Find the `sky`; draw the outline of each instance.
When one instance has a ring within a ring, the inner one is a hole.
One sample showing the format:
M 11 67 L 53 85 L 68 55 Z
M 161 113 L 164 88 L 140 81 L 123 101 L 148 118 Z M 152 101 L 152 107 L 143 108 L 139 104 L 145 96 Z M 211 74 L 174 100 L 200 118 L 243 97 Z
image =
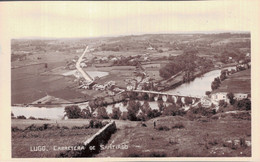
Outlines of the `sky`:
M 244 0 L 237 1 L 229 0 L 223 1 L 201 1 L 175 2 L 171 1 L 157 2 L 150 1 L 106 2 L 89 2 L 79 1 L 75 2 L 69 1 L 59 2 L 61 1 L 51 2 L 44 1 L 40 2 L 6 2 L 0 3 L 0 29 L 10 34 L 10 38 L 37 37 L 64 37 L 68 38 L 73 37 L 91 37 L 110 36 L 152 33 L 170 33 L 183 32 L 204 31 L 208 32 L 217 31 L 250 31 L 252 26 L 252 19 L 254 12 L 254 8 L 255 4 Z

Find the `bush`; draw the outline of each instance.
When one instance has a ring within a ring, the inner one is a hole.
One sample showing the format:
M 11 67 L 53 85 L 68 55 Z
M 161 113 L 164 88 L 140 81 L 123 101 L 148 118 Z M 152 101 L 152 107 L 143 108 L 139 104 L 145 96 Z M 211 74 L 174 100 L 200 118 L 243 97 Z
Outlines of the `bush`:
M 109 119 L 106 109 L 103 107 L 101 107 L 97 109 L 97 118 L 100 119 Z
M 176 128 L 181 129 L 185 127 L 183 123 L 179 122 L 180 123 L 177 123 L 171 127 L 174 129 Z
M 62 129 L 70 129 L 66 126 L 62 126 Z
M 237 101 L 235 105 L 236 108 L 237 106 L 237 109 L 242 110 L 251 110 L 251 101 L 248 99 L 244 99 Z
M 17 116 L 17 119 L 26 119 L 26 117 L 22 115 L 21 116 Z
M 167 154 L 164 152 L 154 152 L 156 151 L 150 152 L 144 152 L 136 150 L 131 150 L 133 149 L 129 150 L 127 152 L 126 151 L 124 156 L 129 157 L 167 157 Z
M 36 120 L 36 118 L 32 116 L 30 116 L 29 119 L 34 120 Z
M 102 128 L 103 126 L 102 122 L 98 120 L 91 120 L 90 123 L 90 127 L 93 128 Z
M 11 127 L 11 131 L 14 132 L 21 131 L 21 129 L 19 129 L 19 128 L 15 126 L 16 127 Z
M 81 113 L 81 117 L 87 119 L 91 118 L 92 116 L 91 112 L 90 111 L 89 107 L 88 107 L 84 109 L 82 109 Z
M 249 120 L 251 120 L 251 116 L 249 112 L 240 112 L 236 113 L 232 113 L 231 116 L 236 119 Z
M 120 119 L 123 120 L 127 120 L 128 113 L 126 112 L 122 112 Z
M 224 107 L 226 107 L 227 106 L 227 102 L 223 101 L 225 100 L 220 100 L 219 102 L 219 106 Z
M 115 108 L 115 106 L 112 110 L 111 118 L 114 119 L 119 119 L 122 113 L 121 112 L 119 108 Z
M 171 129 L 166 126 L 160 126 L 156 128 L 157 130 L 162 131 L 169 131 Z

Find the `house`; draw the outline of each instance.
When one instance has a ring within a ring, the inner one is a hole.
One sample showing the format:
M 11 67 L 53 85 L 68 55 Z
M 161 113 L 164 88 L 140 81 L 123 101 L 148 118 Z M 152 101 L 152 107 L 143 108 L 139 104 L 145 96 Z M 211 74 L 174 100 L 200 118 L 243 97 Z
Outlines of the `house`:
M 146 49 L 149 50 L 154 50 L 154 48 L 150 46 Z
M 212 102 L 210 98 L 206 96 L 202 98 L 201 101 L 202 106 L 207 108 L 211 106 L 212 104 Z
M 85 62 L 81 62 L 80 65 L 80 67 L 85 68 L 83 67 L 87 67 L 87 64 Z
M 115 61 L 119 60 L 115 57 L 111 59 L 111 61 Z
M 234 97 L 236 100 L 240 100 L 248 98 L 248 94 L 244 93 L 234 93 Z
M 105 90 L 105 87 L 103 85 L 95 84 L 93 87 L 94 90 Z
M 77 52 L 75 53 L 81 53 L 85 50 L 81 49 L 79 49 L 75 51 Z
M 227 97 L 227 92 L 219 92 L 211 94 L 211 98 L 214 102 L 215 101 L 219 102 L 220 100 L 224 100 L 224 101 L 229 103 L 229 99 Z

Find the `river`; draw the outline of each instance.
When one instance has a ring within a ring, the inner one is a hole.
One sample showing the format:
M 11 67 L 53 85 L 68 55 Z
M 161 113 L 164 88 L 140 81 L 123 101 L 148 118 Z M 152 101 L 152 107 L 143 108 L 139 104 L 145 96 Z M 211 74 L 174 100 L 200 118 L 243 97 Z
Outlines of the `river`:
M 196 96 L 201 97 L 205 96 L 205 92 L 207 91 L 211 91 L 211 83 L 214 79 L 215 78 L 220 76 L 221 70 L 221 69 L 217 70 L 214 70 L 207 73 L 206 73 L 200 77 L 199 77 L 188 83 L 185 83 L 174 89 L 166 91 L 167 93 L 174 94 L 189 96 Z M 23 115 L 28 118 L 31 116 L 38 118 L 61 119 L 63 117 L 64 113 L 64 108 L 47 108 L 27 107 L 25 108 L 21 107 L 17 107 L 13 106 L 12 108 L 12 112 L 13 112 L 15 116 Z M 121 111 L 126 111 L 127 106 L 123 106 L 122 102 L 117 104 L 115 104 L 115 107 L 119 107 Z M 157 102 L 153 101 L 154 102 L 149 102 L 151 108 L 154 109 L 158 109 Z M 112 106 L 114 105 L 109 105 L 108 107 L 107 105 L 107 112 L 110 113 L 112 112 Z M 229 68 L 224 68 L 227 69 L 233 69 L 236 67 L 227 67 Z M 143 104 L 143 101 L 141 101 L 141 104 Z M 102 73 L 101 75 L 106 75 Z M 95 71 L 96 75 L 97 77 L 97 74 Z
M 201 97 L 205 96 L 205 92 L 207 91 L 211 91 L 211 84 L 214 79 L 215 78 L 220 76 L 222 68 L 218 70 L 214 70 L 207 73 L 206 73 L 200 77 L 196 78 L 192 81 L 188 83 L 185 83 L 174 89 L 166 91 L 166 92 L 170 94 L 174 94 L 188 96 L 192 96 Z M 223 68 L 226 69 L 235 69 L 235 67 L 229 67 L 227 68 Z

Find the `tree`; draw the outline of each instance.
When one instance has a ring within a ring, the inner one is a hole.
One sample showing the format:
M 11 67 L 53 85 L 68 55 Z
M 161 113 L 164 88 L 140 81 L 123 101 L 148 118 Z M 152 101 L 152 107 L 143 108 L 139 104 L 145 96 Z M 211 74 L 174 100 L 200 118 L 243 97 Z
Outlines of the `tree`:
M 163 101 L 158 99 L 157 101 L 158 107 L 161 113 L 161 110 L 162 112 L 165 107 L 163 103 Z
M 151 108 L 148 102 L 149 101 L 144 101 L 143 105 L 141 107 L 142 113 L 143 111 L 145 115 L 146 114 L 150 111 L 151 111 Z
M 235 103 L 234 94 L 231 92 L 227 94 L 227 98 L 228 98 L 231 105 L 233 105 Z
M 206 91 L 205 93 L 208 97 L 211 93 L 210 91 Z
M 65 116 L 66 116 L 70 119 L 80 118 L 81 116 L 81 109 L 76 105 L 70 105 L 72 106 L 66 106 L 65 109 L 64 113 L 65 111 Z
M 186 105 L 188 105 L 192 104 L 192 98 L 190 97 L 185 97 L 185 99 L 184 100 Z
M 109 118 L 106 110 L 104 107 L 99 107 L 97 110 L 97 118 L 102 119 L 108 119 Z
M 216 78 L 215 78 L 211 85 L 211 89 L 213 90 L 217 89 L 220 85 L 221 81 L 220 83 L 220 78 L 218 77 Z
M 242 110 L 251 110 L 251 101 L 248 99 L 241 99 L 243 100 L 239 100 L 236 105 L 237 109 Z
M 147 112 L 147 117 L 151 119 L 151 118 L 155 118 L 161 115 L 161 114 L 158 110 L 154 109 L 155 110 L 151 110 Z
M 227 78 L 226 73 L 222 73 L 220 76 L 220 80 L 223 81 Z
M 114 107 L 112 110 L 111 118 L 114 119 L 119 119 L 121 115 L 121 112 L 119 108 Z
M 220 100 L 219 102 L 219 106 L 224 107 L 226 107 L 227 106 L 227 102 L 223 101 L 225 100 Z
M 90 118 L 92 117 L 92 113 L 91 113 L 89 108 L 88 107 L 84 109 L 82 109 L 81 113 L 81 117 L 83 118 L 87 118 L 85 119 Z
M 175 103 L 172 97 L 173 96 L 168 96 L 167 101 L 169 103 Z
M 176 100 L 176 104 L 182 107 L 183 105 L 183 103 L 181 99 L 183 97 L 178 97 L 177 102 Z
M 127 114 L 127 118 L 132 121 L 136 121 L 137 119 L 137 115 L 136 117 L 138 110 L 139 112 L 139 110 L 141 106 L 140 102 L 138 100 L 137 102 L 133 100 L 130 100 L 128 105 L 127 108 L 128 113 Z

